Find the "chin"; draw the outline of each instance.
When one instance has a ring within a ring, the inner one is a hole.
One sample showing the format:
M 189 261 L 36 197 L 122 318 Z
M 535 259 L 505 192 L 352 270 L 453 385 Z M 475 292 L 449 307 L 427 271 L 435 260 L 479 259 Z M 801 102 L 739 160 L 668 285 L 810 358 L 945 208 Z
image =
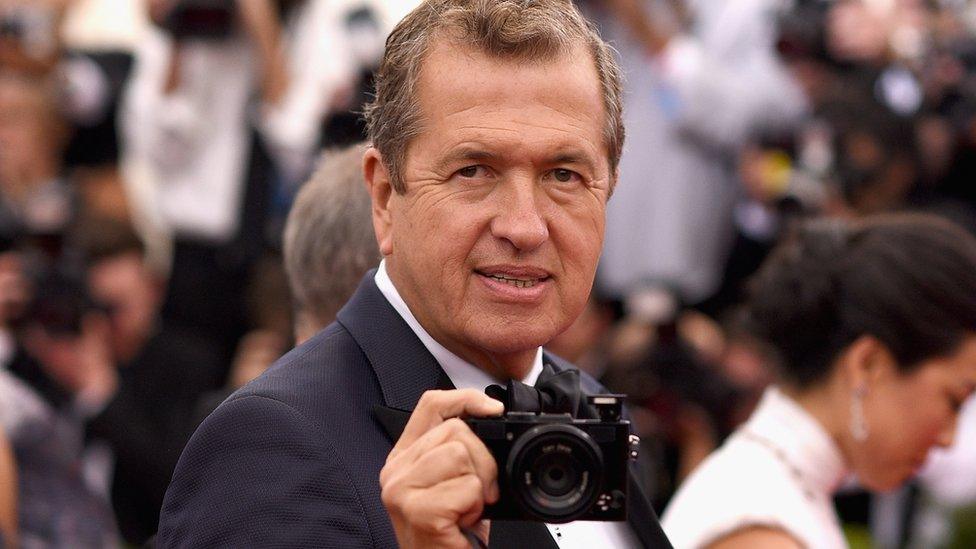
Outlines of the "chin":
M 487 333 L 478 334 L 475 338 L 481 348 L 493 354 L 513 354 L 535 349 L 542 346 L 553 338 L 559 333 L 542 329 L 536 326 L 521 328 L 515 325 L 499 330 L 494 330 Z
M 874 478 L 866 477 L 861 478 L 860 483 L 863 487 L 875 492 L 887 492 L 898 488 L 912 476 L 912 471 L 908 471 L 903 474 L 895 475 L 890 472 Z

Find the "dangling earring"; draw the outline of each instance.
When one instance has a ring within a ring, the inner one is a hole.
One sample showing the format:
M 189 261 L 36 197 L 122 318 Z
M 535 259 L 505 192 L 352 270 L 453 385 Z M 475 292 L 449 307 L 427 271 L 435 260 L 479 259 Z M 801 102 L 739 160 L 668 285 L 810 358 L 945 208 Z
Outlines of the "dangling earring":
M 852 395 L 850 415 L 850 431 L 852 436 L 856 441 L 861 442 L 865 441 L 868 437 L 869 433 L 864 413 L 863 404 L 863 399 L 867 392 L 866 387 L 859 387 L 853 391 Z

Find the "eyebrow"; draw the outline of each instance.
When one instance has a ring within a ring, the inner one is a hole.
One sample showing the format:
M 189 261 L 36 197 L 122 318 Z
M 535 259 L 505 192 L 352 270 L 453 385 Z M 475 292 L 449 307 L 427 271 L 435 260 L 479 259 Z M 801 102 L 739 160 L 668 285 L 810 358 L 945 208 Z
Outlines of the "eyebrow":
M 437 163 L 437 167 L 442 170 L 446 170 L 450 165 L 462 160 L 481 161 L 489 161 L 497 159 L 499 155 L 488 151 L 479 147 L 467 146 L 468 145 L 459 147 L 448 154 Z
M 437 165 L 441 168 L 446 168 L 451 164 L 462 160 L 479 161 L 491 161 L 499 159 L 503 156 L 475 146 L 466 145 L 457 148 L 442 159 Z M 596 171 L 595 162 L 586 154 L 574 148 L 556 154 L 545 159 L 542 164 L 549 166 L 570 164 L 583 166 L 592 172 Z
M 592 172 L 595 172 L 595 164 L 589 156 L 581 152 L 573 150 L 571 151 L 561 153 L 551 158 L 548 162 L 549 165 L 568 164 L 582 165 Z

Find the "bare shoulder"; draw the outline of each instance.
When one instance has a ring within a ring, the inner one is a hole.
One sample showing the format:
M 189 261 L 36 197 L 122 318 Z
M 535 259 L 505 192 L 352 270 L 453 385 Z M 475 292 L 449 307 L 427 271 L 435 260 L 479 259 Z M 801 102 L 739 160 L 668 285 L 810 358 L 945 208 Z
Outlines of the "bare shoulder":
M 756 526 L 739 529 L 717 540 L 709 545 L 707 549 L 802 549 L 803 545 L 792 536 L 783 530 L 773 527 Z

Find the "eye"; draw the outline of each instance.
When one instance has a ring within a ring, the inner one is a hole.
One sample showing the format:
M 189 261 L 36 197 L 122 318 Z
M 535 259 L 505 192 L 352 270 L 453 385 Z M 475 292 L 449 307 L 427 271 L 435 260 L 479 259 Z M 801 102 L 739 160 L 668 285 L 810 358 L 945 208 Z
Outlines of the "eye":
M 464 178 L 474 178 L 479 176 L 483 176 L 487 175 L 487 168 L 482 165 L 473 165 L 462 168 L 455 173 Z
M 563 168 L 556 168 L 550 172 L 552 178 L 561 183 L 569 183 L 575 181 L 581 180 L 582 178 L 579 174 L 571 170 Z

